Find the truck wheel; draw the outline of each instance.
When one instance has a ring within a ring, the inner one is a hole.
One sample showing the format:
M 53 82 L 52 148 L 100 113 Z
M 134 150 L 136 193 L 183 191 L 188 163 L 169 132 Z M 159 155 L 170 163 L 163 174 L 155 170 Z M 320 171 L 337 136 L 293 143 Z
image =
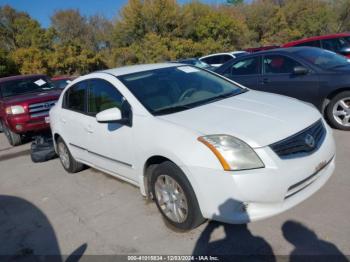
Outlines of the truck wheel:
M 12 146 L 17 146 L 22 144 L 22 138 L 20 134 L 17 134 L 13 132 L 4 124 L 2 124 L 3 132 L 4 130 L 5 135 L 7 138 L 9 142 Z
M 180 230 L 190 230 L 202 224 L 205 220 L 202 215 L 194 192 L 188 180 L 182 170 L 169 160 L 158 165 L 154 170 L 151 179 L 151 188 L 157 207 L 168 223 Z

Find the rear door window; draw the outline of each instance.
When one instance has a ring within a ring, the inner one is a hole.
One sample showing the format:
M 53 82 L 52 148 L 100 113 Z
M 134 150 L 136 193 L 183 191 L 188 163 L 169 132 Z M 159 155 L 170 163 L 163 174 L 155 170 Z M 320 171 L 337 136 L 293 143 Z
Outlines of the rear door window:
M 68 89 L 65 94 L 64 101 L 64 108 L 70 110 L 78 112 L 85 113 L 86 111 L 86 103 L 87 85 L 87 81 L 83 81 L 76 84 Z
M 238 61 L 238 62 L 233 64 L 232 67 L 230 67 L 228 72 L 226 73 L 229 73 L 234 76 L 235 75 L 251 75 L 258 74 L 260 73 L 259 66 L 259 57 L 254 57 L 252 58 L 246 59 Z

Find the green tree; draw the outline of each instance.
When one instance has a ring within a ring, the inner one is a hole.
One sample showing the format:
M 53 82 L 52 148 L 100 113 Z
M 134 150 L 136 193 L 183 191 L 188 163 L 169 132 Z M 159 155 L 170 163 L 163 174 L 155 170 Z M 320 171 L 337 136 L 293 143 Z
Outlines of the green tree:
M 50 33 L 40 27 L 40 25 L 37 21 L 32 19 L 27 13 L 17 11 L 11 7 L 7 5 L 0 8 L 0 47 L 8 51 L 14 50 L 18 48 L 26 48 L 34 46 L 40 48 L 46 48 L 50 46 L 51 42 Z
M 17 74 L 19 73 L 18 70 L 17 66 L 14 61 L 10 58 L 9 58 L 7 53 L 2 49 L 0 49 L 0 77 L 4 77 Z

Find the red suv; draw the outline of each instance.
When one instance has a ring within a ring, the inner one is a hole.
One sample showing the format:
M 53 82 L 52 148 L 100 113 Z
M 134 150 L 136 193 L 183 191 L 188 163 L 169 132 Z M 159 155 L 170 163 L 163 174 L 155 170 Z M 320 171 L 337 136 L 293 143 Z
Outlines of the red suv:
M 342 33 L 338 34 L 334 34 L 314 37 L 299 40 L 287 43 L 283 45 L 282 46 L 282 47 L 305 46 L 317 47 L 329 50 L 343 55 L 350 58 L 350 33 Z
M 14 146 L 22 144 L 22 138 L 26 135 L 49 129 L 48 117 L 50 108 L 53 106 L 58 99 L 61 91 L 53 86 L 48 77 L 44 75 L 28 75 L 24 76 L 16 76 L 0 78 L 0 131 L 4 132 L 10 144 Z

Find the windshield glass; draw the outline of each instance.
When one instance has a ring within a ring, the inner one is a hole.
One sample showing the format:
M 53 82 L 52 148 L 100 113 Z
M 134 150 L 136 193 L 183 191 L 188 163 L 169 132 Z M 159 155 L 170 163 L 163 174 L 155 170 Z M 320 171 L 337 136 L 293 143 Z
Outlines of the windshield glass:
M 178 67 L 171 67 L 136 73 L 120 76 L 118 77 L 123 83 L 134 95 L 152 114 L 157 115 L 173 113 L 191 108 L 208 103 L 226 98 L 246 91 L 230 82 L 204 70 L 190 66 L 180 66 Z
M 1 93 L 3 97 L 8 97 L 20 95 L 28 93 L 39 92 L 45 90 L 49 90 L 54 88 L 53 84 L 45 77 L 42 77 L 38 76 L 40 77 L 27 78 L 25 79 L 13 80 L 6 82 L 0 83 Z
M 349 65 L 349 60 L 345 57 L 337 54 L 331 51 L 326 50 L 317 48 L 306 48 L 308 49 L 301 50 L 296 52 L 296 54 L 311 63 L 324 69 L 330 69 L 342 66 Z

